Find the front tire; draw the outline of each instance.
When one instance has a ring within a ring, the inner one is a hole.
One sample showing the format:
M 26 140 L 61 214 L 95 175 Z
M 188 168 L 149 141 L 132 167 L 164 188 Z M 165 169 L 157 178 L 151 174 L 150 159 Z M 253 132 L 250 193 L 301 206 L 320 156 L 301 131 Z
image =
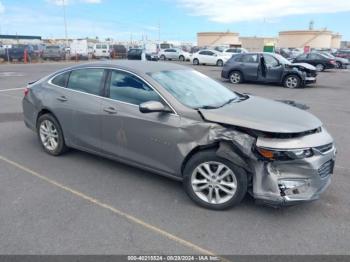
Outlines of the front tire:
M 194 60 L 193 58 L 193 64 L 195 65 L 199 65 L 199 61 L 196 57 Z
M 336 68 L 338 69 L 342 69 L 343 68 L 343 64 L 341 62 L 337 61 L 336 64 Z
M 286 76 L 284 80 L 284 87 L 287 88 L 292 88 L 290 89 L 296 88 L 300 88 L 301 86 L 301 80 L 298 76 L 294 75 L 288 75 L 290 76 Z
M 185 61 L 185 57 L 182 55 L 180 55 L 179 58 L 180 61 L 183 62 Z
M 166 59 L 167 58 L 163 55 L 161 55 L 160 57 L 160 61 L 161 60 L 165 61 Z
M 56 156 L 60 155 L 67 151 L 67 147 L 66 147 L 62 130 L 59 123 L 53 115 L 49 114 L 45 114 L 40 116 L 37 122 L 37 134 L 40 142 L 45 152 L 51 155 Z
M 244 197 L 247 191 L 247 175 L 245 171 L 228 160 L 217 156 L 214 150 L 209 150 L 197 153 L 190 159 L 186 165 L 183 173 L 184 177 L 183 185 L 186 192 L 191 199 L 200 206 L 210 209 L 217 210 L 223 210 L 234 206 L 240 203 Z

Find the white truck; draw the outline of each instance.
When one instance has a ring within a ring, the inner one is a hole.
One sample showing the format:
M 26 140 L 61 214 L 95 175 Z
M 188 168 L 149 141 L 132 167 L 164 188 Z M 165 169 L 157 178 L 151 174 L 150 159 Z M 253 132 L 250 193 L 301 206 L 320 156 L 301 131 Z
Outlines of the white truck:
M 109 44 L 103 43 L 96 43 L 98 44 L 94 44 L 93 49 L 93 57 L 96 58 L 110 58 L 110 48 Z
M 70 53 L 71 59 L 88 59 L 89 57 L 89 48 L 88 41 L 84 39 L 74 39 L 70 44 Z

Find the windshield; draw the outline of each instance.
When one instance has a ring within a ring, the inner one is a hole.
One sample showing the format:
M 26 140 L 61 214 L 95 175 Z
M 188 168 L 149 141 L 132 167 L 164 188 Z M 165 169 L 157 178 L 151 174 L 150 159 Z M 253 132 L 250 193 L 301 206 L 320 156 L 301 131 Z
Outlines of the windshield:
M 238 99 L 238 95 L 232 91 L 208 77 L 194 70 L 174 70 L 170 71 L 165 71 L 150 73 L 149 74 L 152 78 L 160 84 L 179 101 L 186 106 L 193 108 L 206 108 L 208 109 L 220 107 L 234 100 Z
M 335 57 L 331 54 L 327 52 L 323 52 L 322 55 L 327 57 L 329 58 L 333 58 Z
M 282 56 L 278 54 L 274 54 L 274 57 L 282 64 L 289 64 L 287 65 L 291 64 L 291 62 Z

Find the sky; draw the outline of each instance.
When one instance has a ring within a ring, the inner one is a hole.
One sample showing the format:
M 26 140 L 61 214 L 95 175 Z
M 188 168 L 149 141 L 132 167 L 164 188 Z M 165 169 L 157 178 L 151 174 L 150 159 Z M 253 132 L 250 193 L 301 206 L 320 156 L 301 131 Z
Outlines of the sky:
M 328 29 L 341 34 L 344 40 L 350 41 L 350 0 L 33 0 L 0 0 L 0 34 L 40 35 L 44 38 L 64 38 L 65 34 L 64 25 L 64 9 L 66 10 L 67 32 L 69 38 L 97 37 L 101 39 L 110 38 L 118 40 L 138 40 L 144 38 L 157 40 L 160 34 L 160 40 L 176 40 L 192 42 L 196 42 L 196 33 L 203 31 L 226 31 L 237 32 L 242 36 L 278 36 L 278 31 L 307 29 L 310 21 L 314 21 L 314 29 Z

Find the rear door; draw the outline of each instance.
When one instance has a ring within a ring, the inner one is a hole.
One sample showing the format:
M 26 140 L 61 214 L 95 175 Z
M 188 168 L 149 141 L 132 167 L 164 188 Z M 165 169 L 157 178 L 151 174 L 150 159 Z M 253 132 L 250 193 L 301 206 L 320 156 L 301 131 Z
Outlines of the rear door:
M 99 151 L 101 146 L 100 143 L 101 119 L 100 121 L 101 113 L 101 98 L 106 72 L 103 68 L 87 68 L 74 70 L 70 74 L 66 90 L 66 95 L 61 98 L 61 103 L 66 104 L 70 107 L 71 119 L 71 124 L 69 128 L 71 141 L 74 145 L 80 148 L 96 151 Z
M 258 75 L 259 59 L 258 54 L 254 53 L 250 53 L 252 54 L 242 54 L 238 62 L 240 70 L 243 72 L 244 79 L 253 81 L 258 79 Z
M 159 170 L 165 172 L 173 173 L 174 159 L 169 159 L 168 155 L 173 155 L 175 158 L 178 154 L 177 144 L 180 141 L 172 141 L 180 138 L 181 134 L 178 130 L 181 118 L 177 115 L 173 113 L 158 112 L 152 113 L 141 113 L 139 109 L 139 104 L 148 101 L 158 101 L 167 105 L 157 92 L 140 78 L 128 72 L 117 70 L 111 70 L 109 78 L 107 82 L 107 96 L 102 103 L 102 147 L 105 153 L 112 156 L 116 156 L 126 161 L 130 161 L 145 167 L 155 167 Z

